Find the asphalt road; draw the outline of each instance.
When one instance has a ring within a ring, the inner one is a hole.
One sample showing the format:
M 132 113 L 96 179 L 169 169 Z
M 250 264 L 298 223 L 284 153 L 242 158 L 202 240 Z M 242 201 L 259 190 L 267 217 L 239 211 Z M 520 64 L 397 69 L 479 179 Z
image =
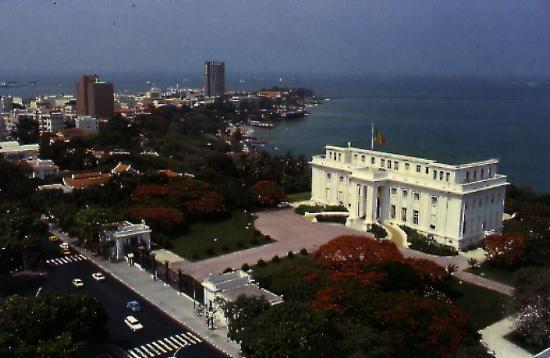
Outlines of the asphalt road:
M 170 356 L 179 346 L 185 346 L 179 352 L 178 357 L 224 357 L 226 356 L 191 333 L 182 325 L 153 306 L 93 264 L 75 252 L 71 255 L 65 256 L 60 253 L 59 242 L 46 242 L 47 253 L 46 258 L 47 274 L 40 293 L 62 292 L 94 296 L 98 298 L 103 302 L 109 316 L 108 327 L 109 332 L 108 343 L 116 345 L 129 352 L 130 357 L 163 357 Z M 129 314 L 137 318 L 144 327 L 141 331 L 133 333 L 123 321 Z M 142 308 L 141 312 L 131 312 L 126 307 L 126 302 L 137 299 Z M 83 288 L 75 288 L 72 284 L 73 278 L 79 278 L 85 283 Z M 92 278 L 94 272 L 101 272 L 107 278 L 103 281 L 99 282 Z

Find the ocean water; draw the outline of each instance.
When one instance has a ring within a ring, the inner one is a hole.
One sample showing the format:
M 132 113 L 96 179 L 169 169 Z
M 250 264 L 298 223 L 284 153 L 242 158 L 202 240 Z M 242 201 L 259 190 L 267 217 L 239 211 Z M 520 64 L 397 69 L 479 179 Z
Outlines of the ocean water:
M 268 148 L 277 153 L 290 152 L 308 157 L 322 153 L 326 144 L 346 145 L 349 141 L 355 146 L 370 148 L 371 122 L 384 134 L 387 144 L 375 148 L 386 151 L 421 156 L 451 163 L 458 163 L 495 157 L 500 160 L 499 172 L 508 175 L 510 182 L 529 185 L 539 191 L 550 192 L 550 80 L 467 80 L 423 78 L 366 78 L 353 76 L 305 75 L 242 75 L 229 73 L 226 88 L 234 90 L 250 90 L 273 86 L 286 87 L 311 87 L 318 95 L 331 100 L 310 109 L 311 115 L 303 119 L 280 122 L 272 129 L 254 128 L 255 137 L 268 143 Z M 200 74 L 166 73 L 108 73 L 100 75 L 102 79 L 113 82 L 117 91 L 144 91 L 153 86 L 164 88 L 178 85 L 184 88 L 201 88 L 202 80 Z M 12 95 L 28 97 L 47 94 L 72 93 L 80 74 L 8 74 L 0 72 L 0 80 L 37 81 L 36 87 L 0 88 L 0 95 Z
M 325 86 L 322 90 L 331 100 L 311 109 L 311 115 L 303 119 L 278 123 L 273 129 L 254 128 L 255 136 L 264 141 L 279 152 L 289 151 L 295 154 L 302 154 L 309 158 L 315 154 L 322 154 L 326 144 L 347 145 L 348 141 L 354 146 L 370 148 L 371 122 L 382 132 L 386 140 L 386 145 L 375 145 L 375 149 L 391 152 L 420 156 L 454 164 L 490 158 L 500 159 L 499 172 L 507 175 L 511 183 L 529 185 L 539 191 L 550 192 L 550 82 L 522 81 L 494 82 L 467 82 L 445 81 L 441 83 L 416 83 L 412 80 L 398 81 L 360 84 L 356 83 L 346 90 L 338 86 Z

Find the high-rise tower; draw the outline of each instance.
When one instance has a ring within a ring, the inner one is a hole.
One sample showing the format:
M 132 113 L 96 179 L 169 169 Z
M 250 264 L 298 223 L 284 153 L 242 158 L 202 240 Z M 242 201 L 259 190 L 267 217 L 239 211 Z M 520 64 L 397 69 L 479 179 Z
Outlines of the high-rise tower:
M 225 67 L 224 62 L 208 61 L 205 64 L 204 75 L 205 73 L 205 96 L 210 97 L 223 97 L 225 93 Z

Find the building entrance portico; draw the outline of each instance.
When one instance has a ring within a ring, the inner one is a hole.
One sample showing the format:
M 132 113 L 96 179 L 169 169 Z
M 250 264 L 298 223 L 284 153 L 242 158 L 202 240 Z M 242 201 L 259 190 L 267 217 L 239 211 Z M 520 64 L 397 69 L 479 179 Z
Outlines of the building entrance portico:
M 374 182 L 363 182 L 354 182 L 356 188 L 355 193 L 356 198 L 355 203 L 356 203 L 355 207 L 350 207 L 350 214 L 349 219 L 354 222 L 362 221 L 366 224 L 372 224 L 380 219 L 381 208 L 379 194 L 381 186 Z

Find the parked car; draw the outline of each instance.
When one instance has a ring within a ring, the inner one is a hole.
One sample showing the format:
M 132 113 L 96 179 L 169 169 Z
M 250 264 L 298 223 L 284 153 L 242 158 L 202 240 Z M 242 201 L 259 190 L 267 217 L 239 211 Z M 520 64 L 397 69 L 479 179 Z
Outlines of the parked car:
M 141 306 L 139 302 L 134 300 L 133 301 L 129 301 L 126 306 L 127 308 L 133 312 L 140 312 L 141 310 Z
M 93 273 L 92 276 L 96 281 L 101 281 L 105 280 L 105 276 L 102 273 L 98 272 L 97 273 Z
M 60 239 L 58 237 L 54 235 L 50 235 L 48 238 L 49 241 L 52 242 L 56 242 Z
M 286 208 L 291 207 L 291 204 L 288 202 L 284 201 L 277 204 L 278 209 L 279 208 Z
M 69 249 L 69 247 L 68 243 L 62 242 L 64 243 L 62 243 L 58 246 L 62 249 Z
M 133 316 L 127 316 L 124 321 L 129 328 L 134 332 L 136 332 L 143 329 L 143 325 Z
M 81 279 L 77 278 L 76 278 L 72 280 L 72 283 L 74 287 L 78 288 L 82 288 L 84 285 L 83 281 Z

